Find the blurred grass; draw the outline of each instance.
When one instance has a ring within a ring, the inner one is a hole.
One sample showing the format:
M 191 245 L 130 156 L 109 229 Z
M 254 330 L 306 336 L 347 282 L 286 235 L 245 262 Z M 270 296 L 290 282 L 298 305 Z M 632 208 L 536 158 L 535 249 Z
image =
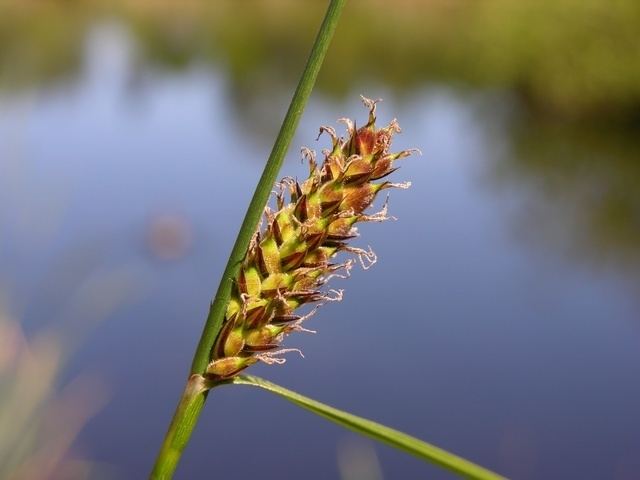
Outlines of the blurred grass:
M 352 0 L 347 6 L 344 19 L 320 80 L 319 89 L 335 97 L 348 92 L 356 82 L 374 80 L 405 95 L 428 82 L 444 82 L 466 88 L 498 89 L 514 92 L 535 111 L 565 118 L 637 120 L 640 109 L 640 2 L 633 0 L 441 0 L 384 2 L 380 0 Z M 311 41 L 313 21 L 325 6 L 323 1 L 270 0 L 222 1 L 187 0 L 182 2 L 118 0 L 110 3 L 103 0 L 0 0 L 0 89 L 47 84 L 78 72 L 82 54 L 83 39 L 94 22 L 108 19 L 121 21 L 129 27 L 139 46 L 139 62 L 150 68 L 182 69 L 195 63 L 221 64 L 230 76 L 238 98 L 288 89 L 306 54 L 303 47 Z
M 5 296 L 15 301 L 16 292 L 9 288 L 0 290 L 0 478 L 10 480 L 105 478 L 105 468 L 76 455 L 76 439 L 86 424 L 108 401 L 109 389 L 99 376 L 83 368 L 81 373 L 69 378 L 68 370 L 74 351 L 88 342 L 87 333 L 95 328 L 97 323 L 107 319 L 140 293 L 140 271 L 133 265 L 100 268 L 99 264 L 103 259 L 93 244 L 88 251 L 77 246 L 60 255 L 60 264 L 52 268 L 45 277 L 46 281 L 36 294 L 30 297 L 30 302 L 43 308 L 44 318 L 37 318 L 38 325 L 27 328 L 25 323 L 12 314 L 4 301 Z
M 92 468 L 91 463 L 73 457 L 70 453 L 75 438 L 86 422 L 104 403 L 104 387 L 91 377 L 78 377 L 60 391 L 57 384 L 62 370 L 64 354 L 64 343 L 55 331 L 41 332 L 29 341 L 24 335 L 18 322 L 4 311 L 0 311 L 0 426 L 0 478 L 11 480 L 57 478 L 75 479 L 88 478 Z

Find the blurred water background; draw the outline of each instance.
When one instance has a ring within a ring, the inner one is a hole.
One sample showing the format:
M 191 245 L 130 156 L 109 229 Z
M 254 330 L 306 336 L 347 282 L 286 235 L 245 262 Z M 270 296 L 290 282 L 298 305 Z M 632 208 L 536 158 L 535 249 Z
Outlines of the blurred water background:
M 320 333 L 288 337 L 287 346 L 300 346 L 306 358 L 291 357 L 284 367 L 254 367 L 253 372 L 320 400 L 404 430 L 517 479 L 640 479 L 640 36 L 640 4 L 634 0 L 404 0 L 396 2 L 354 0 L 349 3 L 282 174 L 304 176 L 299 147 L 325 148 L 328 139 L 315 140 L 318 127 L 344 116 L 366 118 L 358 94 L 385 98 L 379 109 L 381 123 L 397 116 L 403 129 L 395 148 L 421 147 L 425 155 L 406 160 L 394 178 L 413 181 L 412 190 L 393 192 L 390 207 L 398 222 L 363 226 L 360 244 L 373 246 L 380 258 L 375 267 L 335 286 L 347 289 L 344 302 L 327 306 L 307 325 Z M 325 2 L 268 1 L 0 1 L 0 422 L 0 473 L 17 478 L 145 478 L 177 401 L 215 287 L 321 18 Z M 410 457 L 359 438 L 265 393 L 239 387 L 218 390 L 212 395 L 179 470 L 177 478 L 437 479 L 451 477 Z

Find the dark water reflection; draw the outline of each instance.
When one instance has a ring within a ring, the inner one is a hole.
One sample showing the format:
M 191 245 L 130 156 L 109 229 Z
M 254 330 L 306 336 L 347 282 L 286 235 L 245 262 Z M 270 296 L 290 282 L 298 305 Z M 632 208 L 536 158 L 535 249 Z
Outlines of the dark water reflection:
M 640 208 L 637 133 L 596 131 L 524 122 L 506 98 L 493 94 L 460 94 L 428 86 L 403 99 L 382 86 L 358 84 L 344 102 L 316 95 L 308 108 L 283 174 L 304 175 L 295 150 L 305 143 L 319 149 L 325 144 L 313 142 L 318 127 L 345 115 L 364 115 L 358 93 L 384 97 L 382 121 L 396 115 L 404 128 L 397 147 L 421 146 L 426 155 L 406 161 L 397 177 L 413 181 L 412 190 L 394 193 L 390 207 L 399 222 L 362 227 L 362 242 L 373 244 L 381 260 L 370 272 L 357 271 L 345 285 L 347 296 L 341 304 L 327 306 L 310 325 L 319 335 L 290 337 L 288 344 L 302 347 L 306 359 L 292 357 L 285 367 L 256 367 L 255 372 L 309 395 L 407 431 L 516 478 L 636 478 L 640 473 L 640 383 L 640 305 L 638 301 Z M 105 377 L 113 389 L 110 404 L 85 429 L 78 443 L 89 458 L 105 465 L 118 478 L 142 478 L 148 470 L 176 401 L 211 295 L 270 144 L 269 133 L 276 128 L 285 104 L 279 97 L 239 109 L 224 71 L 194 66 L 181 72 L 138 75 L 127 35 L 118 25 L 95 29 L 87 45 L 84 66 L 78 79 L 70 86 L 0 94 L 0 245 L 1 285 L 29 329 L 60 318 L 75 318 L 78 329 L 87 310 L 66 305 L 78 287 L 96 276 L 119 272 L 123 279 L 93 295 L 94 304 L 121 298 L 116 287 L 127 285 L 127 302 L 91 331 L 69 364 L 69 375 L 88 369 Z M 220 478 L 338 478 L 337 450 L 351 435 L 268 394 L 237 387 L 215 392 L 186 455 L 178 478 L 204 478 L 215 468 Z M 385 478 L 448 478 L 445 474 L 383 446 L 375 446 Z
M 498 181 L 512 188 L 514 184 L 527 196 L 523 208 L 527 213 L 519 215 L 518 231 L 524 236 L 548 243 L 562 250 L 561 254 L 597 268 L 611 267 L 614 271 L 626 272 L 637 280 L 640 268 L 640 191 L 634 186 L 640 175 L 640 143 L 635 132 L 608 128 L 604 126 L 578 127 L 574 125 L 544 124 L 532 121 L 515 125 L 512 130 L 513 146 L 501 160 L 492 174 Z

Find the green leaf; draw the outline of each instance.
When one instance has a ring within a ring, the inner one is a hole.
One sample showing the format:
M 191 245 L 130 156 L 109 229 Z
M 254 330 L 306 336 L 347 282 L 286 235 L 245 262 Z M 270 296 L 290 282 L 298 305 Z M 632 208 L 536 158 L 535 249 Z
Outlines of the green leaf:
M 258 377 L 242 375 L 234 378 L 228 383 L 256 386 L 281 396 L 295 404 L 346 428 L 412 454 L 421 459 L 435 464 L 467 478 L 492 480 L 505 478 L 458 456 L 406 434 L 378 423 L 340 410 L 304 396 L 267 381 Z

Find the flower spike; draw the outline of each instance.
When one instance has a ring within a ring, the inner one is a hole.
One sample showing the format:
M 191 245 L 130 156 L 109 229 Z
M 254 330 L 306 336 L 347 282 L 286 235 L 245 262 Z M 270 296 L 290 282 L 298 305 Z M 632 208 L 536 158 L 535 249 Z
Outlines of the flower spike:
M 369 268 L 378 260 L 373 250 L 352 246 L 348 242 L 358 236 L 356 224 L 360 222 L 378 222 L 395 218 L 387 215 L 387 200 L 379 212 L 371 214 L 365 213 L 381 190 L 392 188 L 406 188 L 411 184 L 378 181 L 396 171 L 395 161 L 412 154 L 415 150 L 404 150 L 397 153 L 389 153 L 393 135 L 401 131 L 395 118 L 388 126 L 379 129 L 375 126 L 377 101 L 362 97 L 363 104 L 370 110 L 365 127 L 357 128 L 353 120 L 339 119 L 346 127 L 346 137 L 340 137 L 333 127 L 320 127 L 320 134 L 327 133 L 331 140 L 331 149 L 323 150 L 324 159 L 319 166 L 314 152 L 306 148 L 302 149 L 302 155 L 309 165 L 309 176 L 303 183 L 291 177 L 285 177 L 275 187 L 275 211 L 266 206 L 263 220 L 265 227 L 259 226 L 236 279 L 223 326 L 213 349 L 207 375 L 214 379 L 229 379 L 253 363 L 282 364 L 286 360 L 279 355 L 298 349 L 281 348 L 282 339 L 290 333 L 308 331 L 300 325 L 324 303 L 342 300 L 342 290 L 323 288 L 334 277 L 347 278 L 356 258 L 364 269 Z M 341 252 L 355 257 L 339 263 L 331 262 Z M 315 304 L 314 308 L 304 314 L 293 313 L 305 304 Z

